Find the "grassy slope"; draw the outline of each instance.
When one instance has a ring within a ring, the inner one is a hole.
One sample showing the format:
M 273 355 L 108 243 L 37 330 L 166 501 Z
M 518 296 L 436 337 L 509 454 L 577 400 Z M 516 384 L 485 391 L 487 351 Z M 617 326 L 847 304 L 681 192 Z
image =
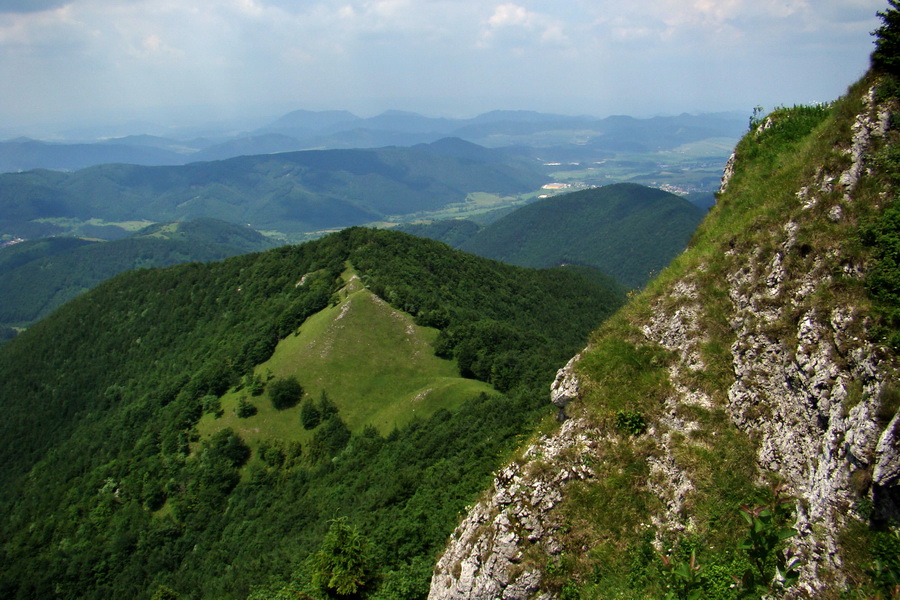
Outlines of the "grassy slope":
M 689 250 L 677 257 L 647 288 L 596 332 L 579 368 L 585 391 L 582 404 L 572 409 L 615 437 L 615 410 L 639 411 L 651 427 L 676 418 L 700 425 L 689 437 L 674 435 L 669 441 L 679 468 L 687 472 L 694 486 L 684 507 L 691 524 L 681 538 L 663 536 L 667 551 L 686 562 L 693 548 L 707 572 L 723 574 L 739 568 L 739 556 L 731 551 L 742 537 L 745 525 L 739 514 L 741 505 L 765 502 L 768 495 L 755 468 L 756 442 L 734 426 L 726 414 L 727 390 L 734 381 L 730 349 L 735 337 L 729 320 L 734 310 L 723 283 L 725 274 L 737 270 L 746 257 L 758 252 L 763 263 L 775 253 L 786 222 L 798 222 L 797 247 L 806 251 L 785 256 L 785 267 L 791 275 L 803 271 L 805 255 L 859 257 L 860 248 L 853 241 L 859 226 L 879 206 L 878 189 L 870 180 L 860 185 L 852 203 L 843 203 L 844 217 L 835 223 L 824 216 L 833 202 L 822 201 L 813 209 L 804 209 L 796 194 L 804 185 L 818 185 L 822 170 L 839 173 L 849 162 L 841 147 L 846 146 L 854 116 L 862 110 L 863 81 L 831 107 L 801 107 L 777 110 L 772 116 L 778 124 L 763 135 L 746 135 L 737 148 L 738 166 L 727 190 L 694 235 Z M 563 537 L 565 546 L 580 546 L 604 540 L 589 551 L 557 560 L 551 584 L 578 589 L 578 598 L 645 598 L 648 591 L 663 596 L 665 580 L 656 549 L 650 545 L 650 516 L 662 510 L 647 482 L 653 479 L 649 465 L 661 452 L 660 441 L 651 435 L 611 444 L 605 455 L 604 476 L 592 482 L 573 485 L 562 508 L 568 527 Z M 706 336 L 700 347 L 705 369 L 689 373 L 688 387 L 706 393 L 714 404 L 711 408 L 680 404 L 671 415 L 664 401 L 674 393 L 667 369 L 679 359 L 646 339 L 642 331 L 654 312 L 673 314 L 683 306 L 672 287 L 683 280 L 696 286 L 701 308 L 695 327 Z M 815 300 L 824 313 L 839 305 L 869 306 L 860 282 L 838 277 Z M 782 336 L 797 326 L 792 323 L 773 323 L 771 335 Z M 722 598 L 737 592 L 732 587 L 723 592 Z M 840 189 L 831 192 L 833 200 L 840 197 Z
M 434 357 L 433 344 L 438 334 L 438 330 L 415 325 L 411 316 L 394 309 L 365 289 L 353 271 L 349 270 L 344 276 L 347 285 L 341 292 L 341 301 L 312 316 L 293 334 L 280 341 L 270 359 L 256 367 L 255 373 L 264 377 L 297 377 L 309 398 L 318 400 L 323 390 L 337 406 L 343 419 L 352 431 L 359 432 L 367 425 L 374 425 L 383 436 L 417 418 L 427 418 L 440 408 L 453 410 L 464 401 L 482 392 L 493 393 L 493 389 L 485 383 L 460 377 L 455 362 Z M 306 442 L 312 435 L 300 425 L 300 405 L 280 411 L 273 408 L 267 396 L 249 397 L 245 390 L 231 390 L 221 398 L 224 415 L 218 419 L 207 413 L 200 422 L 199 430 L 203 437 L 230 426 L 251 444 L 267 438 Z M 238 418 L 234 412 L 242 396 L 258 408 L 257 415 L 244 419 Z

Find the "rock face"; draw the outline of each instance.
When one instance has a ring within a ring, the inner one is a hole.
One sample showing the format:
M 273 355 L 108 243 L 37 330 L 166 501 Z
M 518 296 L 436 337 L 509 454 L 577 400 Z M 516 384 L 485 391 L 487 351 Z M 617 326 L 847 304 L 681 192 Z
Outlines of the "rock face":
M 862 278 L 862 267 L 843 258 L 838 250 L 826 256 L 808 256 L 792 277 L 784 267 L 786 256 L 803 252 L 797 248 L 798 222 L 790 221 L 782 228 L 773 257 L 765 261 L 760 254 L 739 259 L 743 265 L 728 276 L 729 294 L 734 310 L 732 325 L 737 337 L 731 348 L 735 381 L 728 391 L 728 411 L 734 423 L 760 441 L 757 461 L 761 470 L 780 474 L 792 495 L 799 499 L 793 551 L 805 559 L 798 592 L 816 596 L 825 573 L 839 574 L 843 563 L 838 551 L 838 537 L 852 511 L 861 490 L 856 488 L 871 479 L 875 509 L 884 516 L 897 514 L 893 499 L 900 481 L 900 453 L 895 430 L 896 416 L 886 428 L 877 417 L 888 380 L 895 367 L 880 348 L 865 340 L 866 319 L 852 306 L 835 306 L 824 310 L 814 299 L 833 279 L 835 272 L 846 278 Z M 852 202 L 854 189 L 866 168 L 872 142 L 886 132 L 888 113 L 874 104 L 873 90 L 864 97 L 867 111 L 858 116 L 853 126 L 850 167 L 838 175 L 820 174 L 820 180 L 829 183 L 837 178 L 845 202 Z M 820 204 L 816 192 L 804 187 L 797 195 L 806 211 Z M 828 210 L 828 219 L 839 219 L 842 211 L 838 203 Z M 832 191 L 826 184 L 817 191 L 822 194 Z M 785 331 L 784 324 L 793 321 L 793 326 Z
M 599 437 L 583 422 L 571 418 L 553 435 L 545 436 L 526 450 L 521 461 L 506 466 L 496 477 L 488 496 L 474 506 L 453 534 L 448 547 L 434 570 L 429 597 L 433 599 L 480 599 L 525 600 L 531 598 L 548 599 L 550 595 L 539 593 L 541 576 L 528 557 L 534 552 L 553 556 L 562 550 L 552 535 L 559 525 L 551 511 L 562 498 L 562 490 L 568 481 L 593 477 L 593 472 L 586 464 L 571 460 L 570 454 L 588 455 Z M 560 370 L 560 376 L 575 379 L 570 368 Z
M 650 474 L 646 486 L 661 500 L 659 512 L 648 517 L 658 535 L 693 529 L 685 504 L 695 486 L 690 472 L 680 466 L 671 440 L 689 436 L 698 425 L 678 416 L 678 407 L 689 405 L 710 409 L 718 401 L 733 424 L 756 442 L 756 466 L 761 480 L 777 478 L 796 501 L 796 534 L 787 552 L 802 558 L 801 578 L 789 596 L 819 598 L 828 586 L 842 586 L 841 530 L 857 513 L 860 496 L 870 499 L 874 517 L 900 518 L 900 416 L 890 398 L 899 394 L 894 378 L 898 367 L 894 356 L 866 339 L 869 323 L 859 307 L 844 302 L 821 302 L 834 279 L 860 280 L 866 270 L 834 244 L 817 253 L 799 239 L 816 228 L 816 218 L 839 224 L 852 209 L 855 188 L 869 171 L 872 146 L 885 134 L 889 112 L 875 104 L 873 91 L 863 95 L 865 110 L 855 119 L 845 153 L 850 165 L 837 173 L 819 169 L 810 183 L 797 190 L 793 216 L 771 231 L 766 242 L 748 253 L 724 253 L 725 314 L 718 317 L 734 340 L 728 351 L 734 380 L 716 401 L 692 383 L 705 368 L 703 350 L 709 335 L 699 325 L 708 308 L 695 282 L 704 266 L 678 276 L 634 325 L 645 343 L 663 347 L 674 357 L 668 366 L 669 394 L 649 432 L 656 449 L 647 459 Z M 556 597 L 544 589 L 536 555 L 553 556 L 566 550 L 554 536 L 560 523 L 556 511 L 570 482 L 600 477 L 590 466 L 602 462 L 604 444 L 622 443 L 577 416 L 529 448 L 518 462 L 508 465 L 497 476 L 489 493 L 473 507 L 459 526 L 435 569 L 429 600 L 547 599 Z M 587 384 L 576 375 L 581 354 L 560 371 L 552 385 L 552 402 L 562 409 L 578 398 Z M 735 165 L 730 160 L 722 190 L 732 181 Z
M 580 360 L 582 354 L 578 354 L 569 361 L 564 368 L 559 370 L 554 381 L 551 385 L 551 402 L 559 408 L 557 419 L 563 422 L 566 418 L 565 407 L 580 395 L 580 383 L 573 370 L 574 364 Z

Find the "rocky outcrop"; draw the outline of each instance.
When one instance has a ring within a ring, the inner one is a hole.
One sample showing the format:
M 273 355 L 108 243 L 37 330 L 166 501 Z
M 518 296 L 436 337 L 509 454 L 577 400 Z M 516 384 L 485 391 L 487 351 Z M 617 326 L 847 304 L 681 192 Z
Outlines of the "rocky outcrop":
M 646 457 L 649 475 L 645 487 L 661 500 L 657 514 L 648 515 L 659 541 L 669 534 L 695 529 L 686 507 L 695 487 L 691 472 L 680 464 L 674 439 L 686 440 L 700 426 L 683 416 L 682 406 L 724 409 L 732 424 L 756 442 L 756 464 L 760 482 L 778 480 L 796 501 L 796 534 L 788 552 L 801 558 L 801 578 L 789 595 L 812 598 L 841 585 L 843 561 L 838 541 L 848 519 L 868 517 L 859 513 L 860 499 L 868 499 L 875 517 L 900 517 L 900 414 L 896 410 L 896 359 L 866 336 L 870 324 L 859 306 L 829 298 L 835 278 L 861 280 L 866 268 L 844 254 L 840 240 L 817 248 L 805 242 L 823 219 L 838 225 L 853 214 L 854 192 L 871 167 L 872 146 L 885 134 L 889 114 L 870 91 L 862 97 L 866 108 L 855 120 L 839 172 L 819 168 L 794 195 L 797 201 L 785 223 L 765 233 L 769 237 L 749 250 L 724 252 L 720 285 L 726 287 L 716 320 L 733 335 L 729 355 L 734 380 L 714 398 L 694 384 L 706 367 L 703 350 L 709 336 L 701 324 L 709 321 L 709 308 L 696 283 L 705 267 L 701 264 L 677 277 L 632 324 L 645 344 L 666 348 L 672 358 L 667 366 L 668 388 L 659 417 L 649 428 L 654 450 Z M 556 433 L 543 437 L 497 476 L 492 489 L 462 521 L 435 570 L 429 600 L 554 598 L 542 588 L 541 559 L 564 551 L 558 540 L 556 510 L 570 482 L 603 476 L 587 465 L 600 465 L 604 445 L 623 442 L 577 416 L 566 421 Z M 576 376 L 580 354 L 559 372 L 552 386 L 552 402 L 562 410 L 579 397 L 586 384 Z M 728 187 L 736 164 L 731 160 L 722 183 L 723 193 Z
M 725 192 L 734 174 L 735 162 L 736 156 L 733 152 L 729 157 L 724 168 L 719 191 L 720 194 Z
M 535 567 L 534 554 L 555 556 L 563 549 L 553 536 L 559 525 L 553 513 L 554 507 L 560 502 L 565 484 L 570 481 L 589 478 L 595 475 L 585 462 L 572 458 L 589 455 L 600 437 L 584 422 L 570 418 L 554 434 L 542 437 L 525 451 L 520 461 L 513 462 L 500 471 L 486 497 L 469 510 L 467 516 L 454 532 L 447 548 L 435 568 L 428 599 L 457 600 L 524 600 L 532 598 L 548 600 L 552 595 L 539 593 L 542 574 Z M 561 376 L 572 383 L 575 375 L 570 368 L 561 370 Z
M 736 380 L 728 391 L 728 411 L 735 424 L 759 441 L 758 461 L 759 469 L 780 475 L 790 494 L 799 499 L 793 551 L 803 557 L 804 565 L 800 589 L 815 595 L 820 583 L 840 572 L 842 565 L 837 539 L 861 492 L 850 484 L 855 473 L 884 473 L 877 485 L 895 486 L 897 470 L 886 466 L 900 464 L 897 445 L 890 442 L 890 427 L 882 431 L 875 418 L 885 384 L 885 374 L 892 372 L 878 348 L 860 338 L 861 316 L 846 306 L 824 312 L 811 299 L 829 283 L 834 265 L 824 260 L 813 260 L 801 278 L 788 278 L 778 257 L 791 250 L 793 226 L 788 223 L 778 254 L 767 263 L 756 257 L 730 276 L 730 294 L 735 310 L 734 326 L 737 334 L 731 349 Z M 746 281 L 766 281 L 766 285 L 747 290 Z M 784 298 L 784 303 L 772 303 L 774 297 Z M 877 447 L 887 450 L 879 456 Z
M 862 278 L 863 268 L 843 258 L 839 248 L 796 261 L 799 224 L 792 220 L 784 225 L 773 256 L 767 260 L 759 253 L 735 258 L 742 265 L 728 276 L 729 293 L 734 309 L 733 326 L 736 337 L 731 349 L 736 380 L 728 391 L 728 410 L 735 424 L 759 440 L 758 463 L 761 470 L 779 474 L 798 503 L 793 551 L 803 557 L 803 571 L 798 592 L 814 596 L 827 578 L 840 578 L 842 559 L 838 551 L 838 537 L 870 480 L 874 489 L 867 492 L 876 499 L 876 510 L 893 512 L 888 493 L 879 498 L 878 489 L 896 489 L 900 472 L 900 452 L 892 425 L 879 422 L 883 393 L 895 366 L 878 347 L 865 339 L 866 319 L 853 306 L 829 306 L 816 302 L 816 296 L 826 291 L 836 273 L 849 278 Z M 820 182 L 839 181 L 845 202 L 851 202 L 860 175 L 867 170 L 872 141 L 885 134 L 888 112 L 876 106 L 872 90 L 865 97 L 866 111 L 855 119 L 851 148 L 847 150 L 852 164 L 837 177 L 819 173 Z M 797 195 L 805 212 L 820 204 L 817 194 L 804 187 Z M 838 202 L 827 213 L 832 222 L 841 218 L 843 212 Z M 795 255 L 794 276 L 788 274 L 784 265 L 786 256 Z M 828 186 L 819 186 L 820 195 L 831 191 Z
M 551 402 L 559 408 L 558 421 L 564 421 L 566 417 L 565 408 L 570 402 L 578 397 L 580 393 L 580 383 L 577 376 L 574 371 L 574 364 L 578 362 L 581 358 L 581 353 L 571 358 L 564 368 L 558 371 L 554 381 L 551 385 Z

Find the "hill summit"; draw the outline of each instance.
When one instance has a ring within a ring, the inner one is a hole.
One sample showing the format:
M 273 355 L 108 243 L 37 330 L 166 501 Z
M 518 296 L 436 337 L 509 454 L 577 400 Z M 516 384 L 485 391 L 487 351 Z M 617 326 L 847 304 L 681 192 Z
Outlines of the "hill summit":
M 486 227 L 459 245 L 460 249 L 479 255 L 521 266 L 540 268 L 570 264 L 590 266 L 610 275 L 627 287 L 641 287 L 683 250 L 703 216 L 703 212 L 685 199 L 665 191 L 629 183 L 620 183 L 561 195 L 536 201 L 520 208 Z
M 0 424 L 0 504 L 4 513 L 0 593 L 3 597 L 144 598 L 190 596 L 239 599 L 301 593 L 333 594 L 326 564 L 344 549 L 359 549 L 358 591 L 384 598 L 413 598 L 427 593 L 431 562 L 463 509 L 488 481 L 488 475 L 542 415 L 549 415 L 545 383 L 599 323 L 622 305 L 623 295 L 569 269 L 527 270 L 452 250 L 443 244 L 397 232 L 353 228 L 311 242 L 205 264 L 197 263 L 121 273 L 71 301 L 0 348 L 0 394 L 7 417 Z M 333 543 L 338 534 L 361 540 L 358 546 Z

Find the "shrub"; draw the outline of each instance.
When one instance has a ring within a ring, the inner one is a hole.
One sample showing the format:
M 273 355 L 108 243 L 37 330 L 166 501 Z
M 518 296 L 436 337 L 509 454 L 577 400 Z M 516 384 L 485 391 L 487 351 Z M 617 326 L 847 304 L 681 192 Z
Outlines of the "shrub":
M 208 413 L 215 414 L 217 417 L 220 416 L 222 411 L 219 396 L 208 394 L 201 398 L 201 403 L 204 413 Z
M 251 453 L 250 449 L 243 441 L 238 434 L 228 427 L 214 434 L 206 443 L 205 458 L 208 462 L 215 462 L 219 461 L 223 462 L 229 466 L 235 468 L 242 466 L 249 458 Z
M 305 391 L 294 376 L 285 378 L 278 379 L 269 384 L 268 389 L 269 396 L 274 407 L 278 410 L 283 410 L 295 406 L 301 399 Z
M 240 418 L 248 418 L 254 416 L 257 412 L 257 408 L 243 397 L 239 399 L 237 410 L 236 408 L 236 415 Z
M 896 0 L 887 0 L 891 8 L 883 12 L 879 11 L 877 15 L 882 21 L 882 25 L 871 33 L 876 37 L 874 50 L 871 56 L 871 61 L 873 68 L 891 74 L 900 74 L 900 2 Z
M 300 417 L 302 426 L 307 430 L 313 429 L 320 424 L 322 418 L 322 414 L 319 408 L 314 401 L 310 399 L 303 404 L 301 408 L 301 413 Z
M 348 443 L 351 437 L 351 433 L 339 416 L 333 415 L 324 421 L 319 429 L 317 429 L 309 443 L 308 452 L 309 457 L 312 462 L 319 462 L 337 455 Z
M 373 575 L 373 565 L 371 545 L 355 526 L 349 524 L 345 518 L 333 520 L 319 550 L 311 558 L 312 582 L 314 586 L 329 596 L 348 597 L 357 595 L 371 582 Z
M 641 435 L 647 430 L 648 425 L 643 415 L 639 411 L 625 410 L 617 410 L 615 414 L 615 426 L 618 431 L 635 436 Z

